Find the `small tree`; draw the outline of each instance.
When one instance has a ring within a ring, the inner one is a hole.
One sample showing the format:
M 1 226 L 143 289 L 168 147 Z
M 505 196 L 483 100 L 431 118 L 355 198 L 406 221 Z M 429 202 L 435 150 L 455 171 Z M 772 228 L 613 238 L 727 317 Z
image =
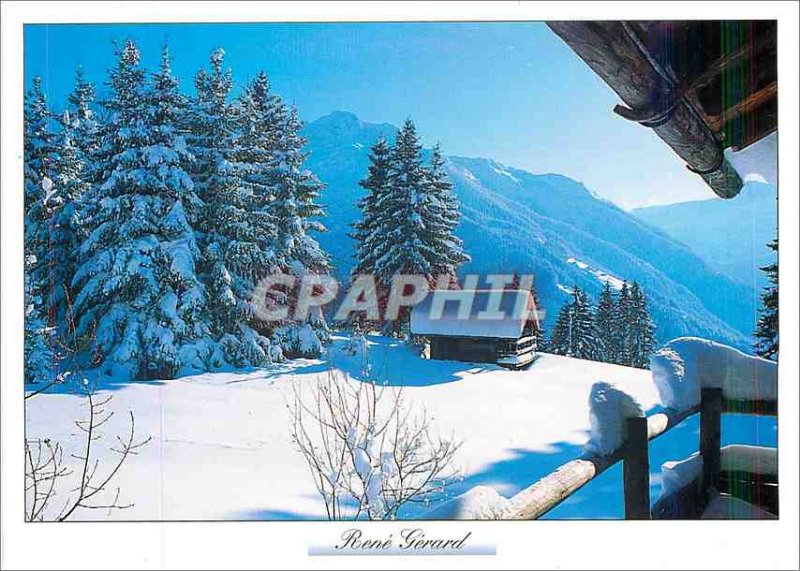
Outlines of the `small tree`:
M 454 440 L 441 438 L 433 433 L 431 421 L 423 409 L 417 416 L 406 406 L 400 389 L 370 382 L 350 381 L 332 372 L 318 381 L 310 399 L 305 398 L 295 384 L 295 399 L 291 409 L 293 442 L 308 464 L 317 489 L 325 504 L 327 517 L 332 520 L 353 519 L 396 520 L 404 506 L 415 503 L 428 502 L 432 495 L 443 493 L 456 476 L 453 466 L 453 457 L 460 445 Z
M 773 263 L 761 268 L 768 276 L 769 284 L 764 290 L 761 297 L 763 305 L 761 310 L 755 335 L 757 339 L 755 346 L 756 353 L 763 357 L 776 360 L 779 352 L 779 323 L 778 264 L 777 260 Z M 778 250 L 778 242 L 777 237 L 767 246 L 777 254 Z

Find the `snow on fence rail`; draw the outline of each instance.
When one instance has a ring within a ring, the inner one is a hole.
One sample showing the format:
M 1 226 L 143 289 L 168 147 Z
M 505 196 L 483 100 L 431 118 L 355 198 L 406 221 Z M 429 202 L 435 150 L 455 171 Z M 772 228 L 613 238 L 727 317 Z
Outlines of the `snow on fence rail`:
M 653 374 L 668 410 L 645 417 L 635 400 L 606 383 L 598 383 L 593 387 L 591 397 L 592 433 L 584 455 L 563 465 L 508 500 L 502 519 L 536 519 L 548 512 L 589 482 L 619 461 L 623 461 L 623 481 L 626 519 L 650 519 L 649 476 L 649 441 L 661 436 L 690 416 L 700 413 L 700 431 L 699 454 L 702 460 L 702 472 L 699 479 L 700 503 L 708 502 L 711 490 L 719 489 L 723 469 L 721 461 L 721 413 L 736 413 L 777 416 L 777 363 L 746 355 L 732 348 L 698 338 L 680 338 L 669 343 L 653 357 Z
M 623 472 L 626 519 L 647 519 L 649 515 L 649 464 L 648 443 L 700 410 L 699 406 L 677 414 L 665 412 L 645 417 L 630 417 L 626 419 L 626 440 L 619 448 L 608 454 L 589 454 L 568 462 L 511 498 L 511 507 L 506 515 L 506 519 L 536 519 L 548 512 L 603 472 L 620 461 L 624 461 Z
M 668 411 L 657 413 L 647 417 L 631 417 L 626 419 L 626 438 L 622 446 L 609 454 L 589 454 L 566 463 L 510 499 L 510 506 L 502 519 L 537 519 L 554 508 L 593 479 L 618 462 L 623 461 L 623 479 L 626 519 L 650 519 L 648 442 L 664 434 L 687 418 L 699 412 L 701 417 L 700 455 L 703 459 L 702 482 L 701 490 L 717 489 L 721 471 L 720 440 L 721 413 L 744 413 L 760 415 L 776 415 L 777 403 L 772 400 L 723 399 L 721 388 L 701 389 L 701 404 L 678 413 Z

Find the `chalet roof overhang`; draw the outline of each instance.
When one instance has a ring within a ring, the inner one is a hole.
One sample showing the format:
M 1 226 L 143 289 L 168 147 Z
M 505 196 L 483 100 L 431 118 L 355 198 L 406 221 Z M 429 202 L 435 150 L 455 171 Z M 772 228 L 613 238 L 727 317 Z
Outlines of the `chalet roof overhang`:
M 724 149 L 736 151 L 746 148 L 777 130 L 777 22 L 773 20 L 749 20 L 745 21 L 587 21 L 549 22 L 549 27 L 617 93 L 624 103 L 613 110 L 621 116 L 650 128 L 678 154 L 690 170 L 701 176 L 718 196 L 729 199 L 739 193 L 743 180 L 725 157 Z

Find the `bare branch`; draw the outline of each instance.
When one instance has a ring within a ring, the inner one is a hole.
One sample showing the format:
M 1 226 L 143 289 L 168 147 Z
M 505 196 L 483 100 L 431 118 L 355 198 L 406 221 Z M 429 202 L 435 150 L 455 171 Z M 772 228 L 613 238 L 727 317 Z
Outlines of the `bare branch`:
M 452 468 L 454 456 L 459 444 L 452 440 L 443 439 L 433 433 L 432 424 L 424 409 L 415 417 L 403 401 L 402 390 L 368 381 L 360 382 L 352 381 L 330 370 L 325 377 L 318 380 L 310 400 L 303 397 L 298 386 L 294 386 L 294 403 L 289 407 L 292 415 L 292 440 L 306 461 L 317 489 L 323 500 L 328 519 L 396 519 L 401 508 L 406 504 L 425 501 L 433 494 L 442 493 L 455 477 L 456 471 Z M 342 507 L 348 504 L 352 506 L 345 514 Z

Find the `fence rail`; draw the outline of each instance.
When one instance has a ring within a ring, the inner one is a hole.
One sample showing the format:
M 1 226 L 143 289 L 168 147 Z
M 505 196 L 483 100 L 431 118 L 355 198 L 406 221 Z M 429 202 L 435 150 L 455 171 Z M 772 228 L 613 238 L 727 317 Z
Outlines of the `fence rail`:
M 547 513 L 606 470 L 618 462 L 623 461 L 623 484 L 626 519 L 651 519 L 649 488 L 650 469 L 649 462 L 649 442 L 662 435 L 691 416 L 699 413 L 701 426 L 699 448 L 703 461 L 700 502 L 704 504 L 708 500 L 710 489 L 719 489 L 721 470 L 721 414 L 726 413 L 736 413 L 777 416 L 777 402 L 768 400 L 729 400 L 724 398 L 721 388 L 704 388 L 701 392 L 701 401 L 699 405 L 680 413 L 669 411 L 660 412 L 645 418 L 629 418 L 626 422 L 626 441 L 619 449 L 608 455 L 587 455 L 568 462 L 511 498 L 512 506 L 507 519 L 536 519 Z

